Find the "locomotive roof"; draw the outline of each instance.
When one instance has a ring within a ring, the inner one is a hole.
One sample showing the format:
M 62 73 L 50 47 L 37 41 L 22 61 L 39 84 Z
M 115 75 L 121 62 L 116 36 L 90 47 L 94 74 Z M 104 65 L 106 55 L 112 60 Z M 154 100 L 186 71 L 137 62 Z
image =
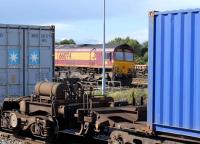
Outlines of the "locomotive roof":
M 93 44 L 85 44 L 81 45 L 56 45 L 56 51 L 83 51 L 81 52 L 86 51 L 91 51 L 95 50 L 98 51 L 102 51 L 102 44 L 98 44 L 94 45 L 95 44 L 91 45 Z M 124 48 L 131 48 L 130 46 L 126 44 L 118 45 L 111 45 L 107 44 L 106 47 L 106 51 L 108 52 L 112 52 L 117 48 L 123 47 Z
M 82 47 L 82 49 L 89 48 L 102 48 L 102 44 L 82 44 L 80 45 L 56 45 L 56 49 L 66 49 L 64 48 L 68 49 L 75 48 L 81 49 Z M 108 48 L 114 48 L 118 46 L 119 45 L 106 44 L 105 47 Z

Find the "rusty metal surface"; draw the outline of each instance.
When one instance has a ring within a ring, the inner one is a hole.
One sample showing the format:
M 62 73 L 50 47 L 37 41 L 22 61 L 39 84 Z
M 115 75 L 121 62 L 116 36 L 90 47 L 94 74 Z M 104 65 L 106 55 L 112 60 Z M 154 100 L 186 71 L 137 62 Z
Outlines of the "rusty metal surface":
M 6 132 L 17 133 L 26 133 L 29 138 L 29 135 L 34 138 L 44 139 L 48 142 L 56 142 L 59 132 L 67 128 L 76 128 L 78 125 L 74 115 L 79 108 L 85 109 L 100 107 L 109 107 L 113 100 L 112 98 L 108 97 L 95 97 L 92 92 L 93 89 L 90 87 L 85 87 L 78 81 L 72 79 L 64 82 L 42 82 L 38 83 L 35 87 L 35 91 L 32 96 L 25 97 L 14 99 L 16 98 L 8 98 L 4 100 L 3 107 L 0 119 L 0 128 Z M 93 119 L 89 116 L 85 116 L 84 119 L 85 123 L 81 125 L 79 133 L 88 134 L 89 128 L 89 123 L 93 122 Z
M 23 137 L 19 137 L 9 133 L 3 132 L 1 130 L 0 135 L 0 143 L 3 144 L 48 144 L 44 141 L 31 139 L 32 138 Z
M 37 83 L 35 87 L 35 93 L 39 95 L 50 96 L 55 96 L 64 95 L 64 92 L 65 88 L 64 84 L 60 83 L 50 82 L 39 82 L 41 83 Z
M 113 130 L 110 135 L 110 139 L 108 141 L 109 144 L 199 144 L 200 142 L 199 140 L 190 138 L 189 139 L 184 137 L 178 137 L 177 135 L 173 135 L 175 136 L 164 134 L 166 135 L 153 136 L 141 134 L 135 133 L 131 133 L 121 130 Z
M 65 116 L 73 120 L 73 114 L 77 108 L 81 108 L 81 107 L 85 106 L 86 100 L 84 100 L 85 93 L 82 87 L 79 83 L 72 83 L 68 81 L 68 83 L 60 83 L 44 82 L 38 83 L 35 87 L 35 92 L 32 96 L 23 98 L 13 99 L 6 99 L 5 98 L 1 116 L 0 126 L 3 130 L 13 132 L 25 132 L 25 131 L 35 137 L 45 139 L 49 142 L 53 141 L 59 129 L 66 128 L 65 121 L 66 121 Z
M 94 131 L 97 133 L 104 133 L 105 130 L 113 129 L 124 129 L 134 131 L 144 131 L 143 129 L 147 128 L 145 124 L 137 123 L 137 127 L 134 126 L 134 125 L 137 121 L 141 121 L 141 120 L 145 121 L 146 119 L 146 107 L 140 106 L 142 107 L 134 106 L 126 106 L 124 107 L 104 107 L 100 108 L 82 109 L 78 109 L 76 114 L 75 115 L 75 116 L 80 124 L 84 127 L 84 125 L 89 123 L 89 127 L 94 127 Z M 80 135 L 85 135 L 82 133 L 82 129 L 80 129 Z M 89 119 L 90 121 L 87 120 Z
M 121 131 L 113 131 L 110 136 L 110 139 L 108 143 L 111 144 L 136 144 L 134 143 L 139 144 L 160 144 L 163 143 L 159 140 L 152 139 L 147 137 L 143 137 L 135 135 L 132 134 L 132 135 L 127 132 Z

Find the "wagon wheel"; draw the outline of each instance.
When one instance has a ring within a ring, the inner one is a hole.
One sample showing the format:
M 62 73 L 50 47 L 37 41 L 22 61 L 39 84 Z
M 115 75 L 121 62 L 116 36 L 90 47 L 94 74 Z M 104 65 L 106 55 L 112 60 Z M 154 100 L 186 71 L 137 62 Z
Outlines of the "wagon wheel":
M 78 100 L 82 98 L 84 93 L 84 89 L 81 83 L 79 82 L 77 82 L 74 86 L 74 93 L 77 100 Z
M 132 144 L 133 142 L 133 137 L 130 136 L 127 132 L 117 131 L 113 131 L 110 135 L 110 137 L 109 144 Z
M 113 137 L 110 142 L 110 144 L 126 144 L 122 141 L 124 140 L 119 136 L 115 137 Z

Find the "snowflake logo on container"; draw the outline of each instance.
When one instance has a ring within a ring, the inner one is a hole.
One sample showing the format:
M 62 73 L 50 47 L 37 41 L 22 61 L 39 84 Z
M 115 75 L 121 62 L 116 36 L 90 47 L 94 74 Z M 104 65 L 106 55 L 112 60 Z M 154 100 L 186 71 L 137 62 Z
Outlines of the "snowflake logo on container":
M 29 64 L 32 65 L 38 65 L 41 63 L 39 61 L 40 57 L 39 50 L 37 49 L 35 50 L 30 50 L 29 53 Z
M 19 50 L 17 49 L 9 49 L 8 52 L 8 64 L 11 65 L 18 65 L 20 63 L 19 54 Z
M 16 62 L 18 58 L 17 54 L 13 52 L 10 56 L 9 59 L 14 62 Z

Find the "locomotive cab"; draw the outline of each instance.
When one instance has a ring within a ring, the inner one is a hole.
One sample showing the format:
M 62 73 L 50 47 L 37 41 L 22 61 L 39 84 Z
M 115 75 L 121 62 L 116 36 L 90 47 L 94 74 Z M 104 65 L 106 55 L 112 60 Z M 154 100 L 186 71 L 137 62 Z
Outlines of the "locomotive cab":
M 130 85 L 132 81 L 133 74 L 134 62 L 134 53 L 133 48 L 126 44 L 124 44 L 115 48 L 114 53 L 113 71 L 113 79 L 117 81 L 121 81 L 122 85 Z

